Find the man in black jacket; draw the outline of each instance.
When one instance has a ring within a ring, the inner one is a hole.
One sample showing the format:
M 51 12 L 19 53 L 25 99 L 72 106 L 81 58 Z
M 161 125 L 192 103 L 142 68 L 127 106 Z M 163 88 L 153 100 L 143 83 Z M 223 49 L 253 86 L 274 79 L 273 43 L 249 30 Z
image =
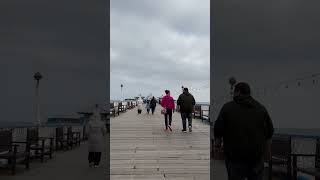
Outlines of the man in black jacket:
M 270 148 L 270 140 L 272 137 L 274 131 L 272 122 L 267 111 L 264 106 L 251 97 L 250 92 L 250 88 L 248 84 L 243 82 L 237 84 L 235 87 L 233 101 L 226 103 L 222 108 L 214 126 L 214 138 L 219 142 L 223 141 L 226 162 L 226 166 L 228 173 L 229 180 L 243 180 L 247 178 L 250 180 L 263 180 L 264 160 L 264 156 Z
M 195 104 L 195 100 L 192 94 L 189 93 L 188 88 L 184 88 L 184 90 L 182 94 L 179 97 L 177 101 L 177 105 L 180 111 L 182 120 L 183 127 L 182 132 L 186 133 L 186 119 L 188 119 L 188 122 L 189 132 L 192 132 L 192 114 Z
M 156 107 L 157 102 L 154 96 L 153 96 L 150 102 L 150 107 L 152 111 L 152 115 L 153 115 Z

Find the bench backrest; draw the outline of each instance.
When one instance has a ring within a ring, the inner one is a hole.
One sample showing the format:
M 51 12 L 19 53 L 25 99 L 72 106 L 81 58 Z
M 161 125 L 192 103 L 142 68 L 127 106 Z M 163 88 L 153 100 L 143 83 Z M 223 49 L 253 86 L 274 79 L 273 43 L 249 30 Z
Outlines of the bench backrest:
M 272 156 L 280 158 L 286 158 L 290 155 L 292 151 L 291 144 L 291 137 L 289 136 L 274 136 L 272 139 L 271 150 Z
M 71 126 L 67 128 L 67 134 L 72 134 L 72 127 Z
M 201 105 L 195 105 L 195 111 L 197 112 L 201 112 Z
M 57 127 L 56 130 L 56 139 L 60 139 L 58 140 L 63 139 L 63 133 L 64 135 L 63 128 L 64 127 Z
M 38 128 L 28 128 L 27 131 L 27 141 L 31 144 L 37 144 L 39 140 L 39 133 Z
M 0 130 L 0 145 L 10 145 L 12 141 L 12 130 Z M 9 146 L 0 146 L 0 152 L 8 151 L 12 148 Z

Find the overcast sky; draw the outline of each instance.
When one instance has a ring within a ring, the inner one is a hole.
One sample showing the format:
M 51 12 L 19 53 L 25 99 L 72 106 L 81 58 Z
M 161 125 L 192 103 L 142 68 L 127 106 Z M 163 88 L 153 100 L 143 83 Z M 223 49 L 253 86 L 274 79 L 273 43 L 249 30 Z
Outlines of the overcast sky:
M 213 45 L 214 49 L 213 60 L 213 77 L 212 81 L 214 89 L 212 95 L 214 99 L 225 96 L 229 90 L 227 79 L 231 76 L 235 76 L 238 81 L 245 81 L 250 83 L 254 96 L 263 102 L 268 109 L 276 127 L 314 128 L 320 126 L 319 118 L 320 96 L 319 97 L 320 83 L 312 86 L 312 78 L 301 82 L 302 87 L 298 88 L 297 82 L 290 83 L 288 89 L 282 88 L 274 88 L 274 84 L 288 80 L 319 72 L 320 62 L 320 24 L 320 12 L 317 7 L 320 5 L 320 1 L 286 0 L 279 1 L 229 0 L 218 0 L 214 2 L 213 16 L 214 20 Z M 255 94 L 260 87 L 267 88 L 267 95 L 258 97 Z
M 0 77 L 5 88 L 0 88 L 1 99 L 0 104 L 1 116 L 0 121 L 23 121 L 34 122 L 35 88 L 35 81 L 33 78 L 34 73 L 39 71 L 43 74 L 43 78 L 40 83 L 41 110 L 42 120 L 46 120 L 47 116 L 56 116 L 74 114 L 79 111 L 88 110 L 89 106 L 97 102 L 104 102 L 108 99 L 107 86 L 107 55 L 106 51 L 107 47 L 106 40 L 107 29 L 106 24 L 106 1 L 100 1 L 95 2 L 74 0 L 62 1 L 38 0 L 22 1 L 16 0 L 4 0 L 0 2 L 0 20 L 1 24 L 0 33 Z
M 0 7 L 1 26 L 0 31 L 0 78 L 6 88 L 0 88 L 2 117 L 1 121 L 13 120 L 18 121 L 33 121 L 33 112 L 35 83 L 32 78 L 33 72 L 40 71 L 45 75 L 41 82 L 42 112 L 44 116 L 49 115 L 66 114 L 77 111 L 90 104 L 107 99 L 107 83 L 106 75 L 107 50 L 106 4 L 73 0 L 67 1 L 47 1 L 39 0 L 25 1 L 3 0 Z M 210 58 L 210 15 L 209 0 L 111 0 L 110 49 L 111 99 L 121 99 L 120 84 L 124 84 L 123 98 L 132 97 L 141 93 L 145 95 L 152 93 L 156 96 L 163 95 L 165 89 L 171 90 L 176 99 L 182 85 L 189 87 L 198 102 L 209 100 Z M 248 81 L 255 93 L 257 87 L 266 87 L 277 82 L 319 72 L 320 62 L 320 18 L 320 1 L 286 0 L 273 2 L 267 1 L 239 0 L 219 0 L 213 5 L 214 31 L 211 35 L 214 49 L 212 75 L 213 89 L 212 98 L 217 99 L 228 94 L 229 88 L 227 81 L 230 76 L 235 76 L 238 81 Z M 276 127 L 304 127 L 309 128 L 320 127 L 318 108 L 320 104 L 319 91 L 320 86 L 310 86 L 310 80 L 303 83 L 302 89 L 292 84 L 288 90 L 270 90 L 268 96 L 260 97 L 270 111 L 271 116 L 274 120 Z
M 210 0 L 197 1 L 193 0 L 136 0 L 132 1 L 124 0 L 111 0 L 111 70 L 111 99 L 121 99 L 121 92 L 120 85 L 124 84 L 123 93 L 123 98 L 133 97 L 139 94 L 146 95 L 151 93 L 157 97 L 163 95 L 165 89 L 170 89 L 173 95 L 176 99 L 181 91 L 181 85 L 189 87 L 190 91 L 195 97 L 198 102 L 208 102 L 210 97 L 209 93 L 210 57 Z

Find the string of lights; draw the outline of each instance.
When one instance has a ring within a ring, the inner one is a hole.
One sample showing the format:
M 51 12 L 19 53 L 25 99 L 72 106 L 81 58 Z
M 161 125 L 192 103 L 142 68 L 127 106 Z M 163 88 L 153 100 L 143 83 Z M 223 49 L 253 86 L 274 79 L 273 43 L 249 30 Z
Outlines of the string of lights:
M 308 85 L 311 86 L 315 86 L 319 85 L 320 79 L 320 73 L 312 73 L 307 75 L 278 82 L 264 87 L 256 88 L 253 91 L 253 96 L 260 98 L 264 98 L 268 95 L 273 95 L 277 94 L 280 90 L 284 90 L 292 88 L 302 88 Z M 219 107 L 223 105 L 225 103 L 230 100 L 230 96 L 228 93 L 230 92 L 226 92 L 226 94 L 221 96 L 215 100 L 214 99 L 213 106 L 215 107 Z

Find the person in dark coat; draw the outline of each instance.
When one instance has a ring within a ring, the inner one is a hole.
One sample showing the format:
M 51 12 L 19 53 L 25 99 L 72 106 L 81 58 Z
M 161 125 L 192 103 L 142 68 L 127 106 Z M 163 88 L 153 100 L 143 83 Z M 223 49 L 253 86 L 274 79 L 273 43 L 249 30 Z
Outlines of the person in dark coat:
M 154 96 L 153 96 L 150 102 L 150 106 L 152 113 L 153 115 L 156 107 L 157 102 Z
M 192 94 L 189 93 L 188 88 L 184 88 L 183 92 L 179 97 L 177 101 L 177 105 L 179 110 L 180 110 L 182 121 L 183 127 L 182 132 L 186 133 L 186 119 L 188 119 L 188 122 L 189 132 L 192 132 L 192 113 L 194 109 L 195 104 L 195 100 Z
M 226 103 L 222 108 L 214 125 L 214 135 L 217 147 L 221 147 L 221 142 L 223 142 L 225 157 L 226 161 L 225 161 L 228 174 L 229 180 L 244 180 L 248 177 L 248 180 L 263 180 L 264 162 L 264 155 L 269 154 L 270 146 L 270 141 L 273 135 L 274 130 L 272 121 L 265 107 L 255 100 L 250 94 L 250 86 L 246 83 L 242 82 L 235 85 L 233 101 Z

